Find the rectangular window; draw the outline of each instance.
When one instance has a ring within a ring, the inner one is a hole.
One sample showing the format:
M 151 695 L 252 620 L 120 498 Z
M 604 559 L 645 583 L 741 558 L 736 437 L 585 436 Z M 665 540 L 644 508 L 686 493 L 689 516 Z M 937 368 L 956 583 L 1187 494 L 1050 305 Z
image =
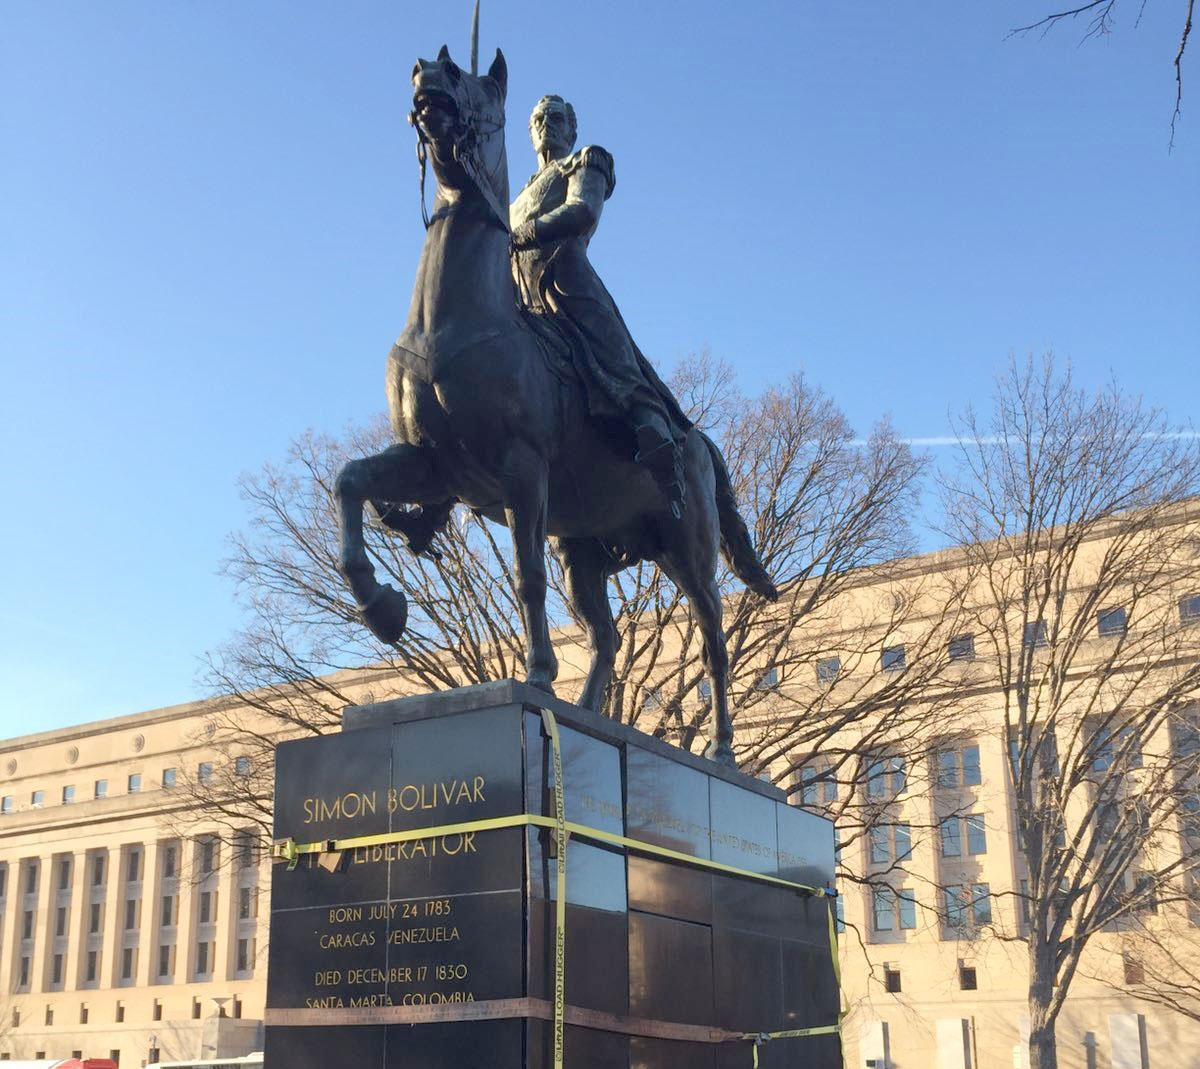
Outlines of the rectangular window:
M 197 773 L 198 782 L 202 785 L 206 785 L 210 783 L 212 779 L 213 769 L 213 762 L 201 762 L 198 766 L 198 775 Z
M 36 862 L 31 862 L 28 866 L 26 873 L 26 886 L 25 890 L 27 894 L 32 894 L 36 892 L 38 884 L 39 867 Z
M 21 956 L 19 966 L 19 972 L 18 987 L 25 990 L 29 985 L 30 971 L 30 956 Z
M 164 927 L 170 927 L 173 923 L 173 909 L 174 901 L 173 896 L 167 895 L 163 895 L 161 902 L 161 925 Z
M 89 920 L 89 934 L 95 934 L 100 931 L 101 917 L 101 905 L 98 903 L 92 903 L 90 907 Z
M 116 1010 L 115 1015 L 116 1023 L 123 1023 L 125 1019 L 125 1008 L 123 1002 L 119 1001 L 116 1004 Z
M 213 872 L 216 866 L 216 847 L 215 840 L 211 839 L 204 839 L 199 843 L 200 863 L 201 872 L 205 874 Z
M 977 786 L 981 784 L 980 752 L 978 745 L 970 745 L 964 747 L 961 752 L 962 762 L 962 782 L 964 786 Z
M 158 970 L 158 977 L 170 976 L 171 972 L 171 956 L 172 946 L 168 944 L 159 945 Z
M 1179 613 L 1181 622 L 1186 623 L 1194 622 L 1200 619 L 1200 594 L 1196 594 L 1180 599 L 1179 604 Z
M 196 951 L 196 971 L 197 975 L 207 975 L 210 969 L 209 956 L 209 949 L 210 945 L 207 941 L 202 941 L 197 944 Z
M 1141 963 L 1127 954 L 1123 956 L 1123 964 L 1124 982 L 1128 985 L 1138 985 L 1144 983 L 1144 970 Z
M 869 832 L 869 854 L 871 863 L 876 864 L 889 862 L 891 858 L 888 831 L 887 827 L 872 827 Z
M 32 792 L 31 799 L 31 805 L 35 808 L 41 808 L 44 804 L 45 793 L 44 790 L 36 790 Z
M 207 891 L 200 894 L 199 903 L 199 923 L 204 924 L 213 922 L 214 917 L 214 904 L 215 892 L 209 892 Z
M 1019 913 L 1022 924 L 1029 925 L 1031 918 L 1031 902 L 1029 894 L 1029 883 L 1027 879 L 1020 880 L 1020 890 L 1018 900 Z
M 60 860 L 58 868 L 59 873 L 58 890 L 68 890 L 70 885 L 71 863 L 70 858 L 65 857 Z
M 831 684 L 837 680 L 841 670 L 840 657 L 834 656 L 818 659 L 816 663 L 816 672 L 818 683 Z
M 868 780 L 867 789 L 868 797 L 881 798 L 902 793 L 906 786 L 906 767 L 904 757 L 896 755 L 874 757 L 868 764 Z
M 176 874 L 177 854 L 175 845 L 171 844 L 166 847 L 163 854 L 163 874 L 164 878 L 173 878 Z
M 944 889 L 944 915 L 946 927 L 959 929 L 965 926 L 966 916 L 966 910 L 963 898 L 963 890 L 961 886 L 949 886 Z
M 107 779 L 97 779 L 94 784 L 94 799 L 104 799 L 107 795 L 108 783 Z
M 161 785 L 164 789 L 170 789 L 175 787 L 177 782 L 177 768 L 167 768 L 162 770 Z
M 897 823 L 894 828 L 895 857 L 897 861 L 903 861 L 911 859 L 912 854 L 911 845 L 911 832 L 910 825 L 906 823 Z
M 79 1017 L 80 1024 L 88 1024 L 89 1016 L 88 1008 L 86 1003 L 81 1003 L 80 1010 L 80 1019 Z
M 46 1026 L 53 1026 L 54 1016 L 53 1008 L 50 1006 L 45 1007 L 44 1022 Z
M 971 909 L 973 923 L 978 926 L 990 924 L 992 920 L 992 914 L 990 898 L 990 889 L 988 884 L 974 884 L 972 888 Z
M 156 999 L 153 1002 L 152 1020 L 157 1021 L 162 1021 L 162 1005 L 160 1000 Z
M 130 851 L 127 858 L 127 882 L 138 882 L 140 875 L 140 860 L 141 856 L 139 851 L 135 849 Z
M 1132 882 L 1135 901 L 1134 907 L 1138 912 L 1157 913 L 1157 884 L 1155 878 L 1149 873 L 1134 873 Z
M 1125 607 L 1112 607 L 1098 612 L 1096 616 L 1098 634 L 1102 637 L 1117 636 L 1125 633 L 1127 629 L 1127 619 Z
M 874 930 L 878 932 L 892 931 L 894 927 L 893 906 L 893 892 L 885 887 L 873 890 L 873 900 Z
M 889 993 L 902 993 L 901 975 L 899 969 L 885 964 L 884 968 L 885 990 Z
M 900 927 L 903 930 L 914 930 L 916 926 L 916 910 L 915 893 L 909 889 L 900 889 L 897 896 L 898 900 Z
M 62 804 L 72 804 L 75 800 L 76 789 L 74 785 L 67 785 L 62 788 Z
M 958 763 L 956 751 L 951 750 L 942 750 L 937 753 L 937 787 L 944 789 L 953 789 L 957 787 L 959 782 L 958 775 Z
M 0 813 L 7 814 L 11 814 L 14 810 L 14 800 L 13 796 L 4 796 L 0 801 Z
M 1136 738 L 1136 729 L 1131 725 L 1126 725 L 1120 728 L 1114 733 L 1111 727 L 1107 724 L 1097 729 L 1091 740 L 1091 746 L 1095 756 L 1091 766 L 1094 772 L 1101 773 L 1106 772 L 1119 760 L 1124 768 L 1142 768 L 1142 754 Z
M 127 789 L 128 793 L 138 793 L 141 789 L 141 773 L 135 773 L 129 774 L 127 782 Z
M 1041 648 L 1047 646 L 1047 634 L 1046 625 L 1044 620 L 1031 621 L 1025 625 L 1023 637 L 1023 645 L 1026 650 Z
M 122 957 L 121 978 L 127 980 L 132 978 L 133 974 L 133 958 L 134 952 L 132 947 L 125 947 L 122 952 Z
M 239 890 L 239 919 L 243 920 L 252 919 L 255 915 L 255 888 L 244 887 Z
M 52 984 L 57 985 L 62 984 L 63 974 L 63 954 L 57 953 L 53 955 L 52 968 Z
M 250 966 L 250 947 L 251 941 L 247 938 L 240 938 L 237 943 L 237 963 L 236 968 L 238 972 L 245 972 L 249 970 Z
M 34 914 L 32 910 L 26 910 L 23 915 L 22 930 L 22 939 L 27 940 L 31 939 L 33 935 L 33 926 Z
M 973 634 L 963 634 L 951 638 L 948 644 L 948 653 L 950 661 L 958 661 L 973 660 L 975 656 L 975 643 Z
M 97 951 L 91 949 L 87 954 L 85 978 L 87 982 L 95 982 L 97 978 L 98 958 Z
M 125 922 L 124 927 L 126 931 L 132 930 L 137 927 L 137 912 L 138 900 L 134 898 L 126 899 L 125 906 Z
M 61 937 L 66 935 L 67 919 L 67 910 L 65 906 L 59 906 L 56 912 L 56 920 L 55 931 L 56 937 Z
M 960 989 L 965 990 L 977 990 L 977 971 L 975 967 L 960 964 L 959 969 L 959 977 Z
M 772 690 L 778 687 L 779 681 L 779 676 L 777 667 L 771 667 L 762 672 L 755 683 L 755 688 L 759 690 Z M 236 770 L 239 775 L 246 775 L 249 771 L 249 757 L 238 757 Z M 244 761 L 245 767 L 241 767 Z
M 905 646 L 901 644 L 883 648 L 881 656 L 881 670 L 886 671 L 901 671 L 905 666 Z
M 973 855 L 986 854 L 987 848 L 983 814 L 976 815 L 968 815 L 965 819 L 967 831 L 967 838 L 968 854 Z
M 962 847 L 960 821 L 958 817 L 950 817 L 942 821 L 940 825 L 941 845 L 941 856 L 947 858 L 962 856 Z

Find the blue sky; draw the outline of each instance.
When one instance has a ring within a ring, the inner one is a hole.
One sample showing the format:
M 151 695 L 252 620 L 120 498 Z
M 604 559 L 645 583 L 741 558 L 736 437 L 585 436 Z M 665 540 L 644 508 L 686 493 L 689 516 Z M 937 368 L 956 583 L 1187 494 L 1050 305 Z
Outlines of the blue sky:
M 198 656 L 228 637 L 239 621 L 230 590 L 216 574 L 226 534 L 245 522 L 236 477 L 282 455 L 291 437 L 308 427 L 334 432 L 383 408 L 384 355 L 403 324 L 422 235 L 408 107 L 413 59 L 433 56 L 444 40 L 466 62 L 469 2 L 125 2 L 118 4 L 9 0 L 0 19 L 0 313 L 3 589 L 0 593 L 0 737 L 193 699 Z M 1112 37 L 1080 46 L 1083 24 L 1040 38 L 1005 40 L 1010 26 L 1047 10 L 1037 0 L 874 4 L 625 2 L 571 6 L 484 0 L 482 54 L 502 46 L 509 64 L 509 156 L 514 189 L 534 167 L 523 127 L 533 101 L 553 90 L 575 102 L 583 139 L 613 152 L 619 179 L 592 253 L 642 347 L 662 367 L 706 345 L 735 366 L 750 391 L 801 368 L 840 402 L 860 430 L 887 412 L 906 435 L 945 434 L 947 411 L 986 398 L 994 371 L 1010 354 L 1054 348 L 1088 384 L 1113 374 L 1182 421 L 1196 421 L 1200 305 L 1200 63 L 1192 56 L 1175 152 L 1167 153 L 1179 4 L 1151 0 L 1137 28 L 1133 3 Z

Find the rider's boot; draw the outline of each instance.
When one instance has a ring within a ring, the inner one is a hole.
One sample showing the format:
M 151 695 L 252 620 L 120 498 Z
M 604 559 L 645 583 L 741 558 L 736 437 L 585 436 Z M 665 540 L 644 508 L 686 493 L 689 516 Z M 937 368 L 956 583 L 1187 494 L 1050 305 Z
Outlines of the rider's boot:
M 682 519 L 685 503 L 685 493 L 681 451 L 665 429 L 657 425 L 660 421 L 639 424 L 635 429 L 637 444 L 636 461 L 650 472 L 668 504 L 675 519 Z

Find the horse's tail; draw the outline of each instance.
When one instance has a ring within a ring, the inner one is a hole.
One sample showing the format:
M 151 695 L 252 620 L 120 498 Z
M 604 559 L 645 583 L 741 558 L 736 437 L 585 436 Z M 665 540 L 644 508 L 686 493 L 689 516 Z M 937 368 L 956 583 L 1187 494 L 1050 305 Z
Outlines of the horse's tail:
M 778 596 L 777 588 L 757 555 L 746 525 L 739 511 L 727 467 L 719 449 L 705 434 L 699 434 L 710 452 L 715 476 L 715 497 L 719 523 L 722 553 L 736 575 L 750 590 L 773 602 Z

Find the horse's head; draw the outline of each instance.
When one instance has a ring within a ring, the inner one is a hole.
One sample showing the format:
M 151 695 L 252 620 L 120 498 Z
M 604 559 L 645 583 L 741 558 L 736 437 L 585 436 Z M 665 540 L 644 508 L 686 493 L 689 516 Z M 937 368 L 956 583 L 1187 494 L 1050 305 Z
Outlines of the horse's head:
M 413 110 L 409 117 L 418 132 L 420 152 L 426 150 L 438 180 L 440 201 L 450 203 L 480 194 L 502 226 L 507 227 L 508 179 L 503 131 L 507 72 L 505 61 L 499 49 L 487 74 L 479 77 L 461 69 L 451 58 L 445 45 L 435 61 L 418 60 L 413 72 Z

